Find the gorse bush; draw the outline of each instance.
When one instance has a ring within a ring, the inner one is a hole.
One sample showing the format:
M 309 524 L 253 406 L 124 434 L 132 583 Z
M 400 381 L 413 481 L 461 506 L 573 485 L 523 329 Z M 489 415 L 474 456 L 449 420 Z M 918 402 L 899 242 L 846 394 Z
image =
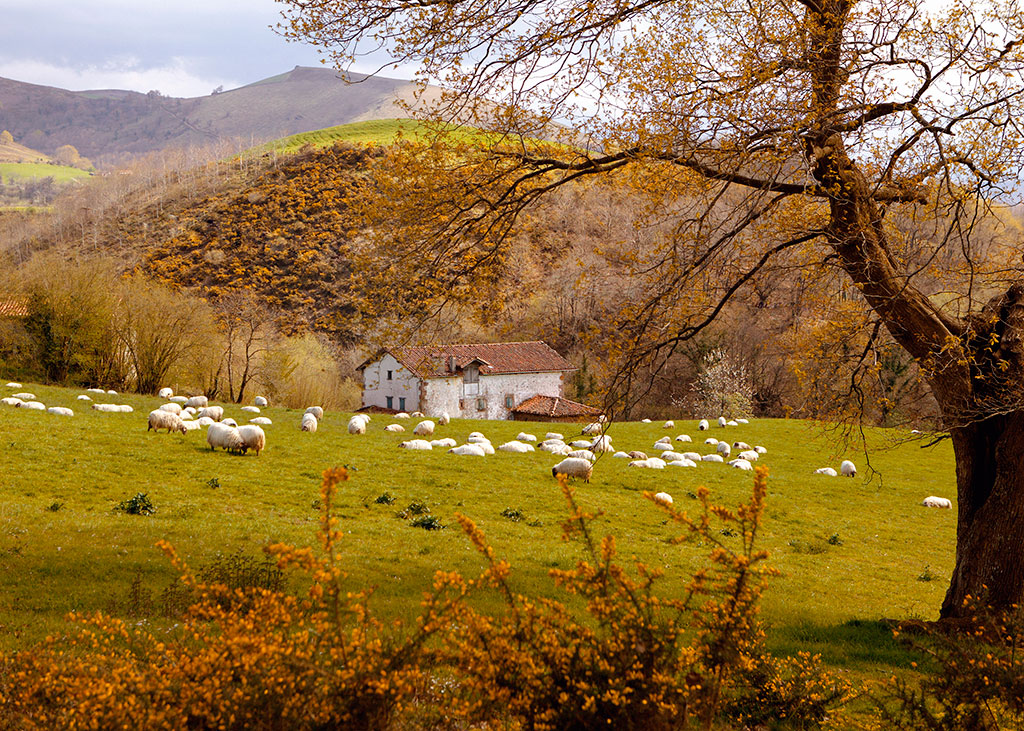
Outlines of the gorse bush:
M 4 656 L 0 665 L 0 728 L 260 729 L 367 729 L 445 727 L 548 729 L 649 729 L 702 727 L 754 720 L 758 708 L 771 708 L 809 726 L 823 722 L 844 690 L 822 673 L 814 657 L 776 662 L 763 653 L 756 619 L 758 598 L 773 570 L 765 566 L 766 554 L 754 548 L 766 490 L 766 469 L 758 468 L 752 498 L 733 511 L 709 503 L 706 489 L 699 492 L 701 512 L 696 519 L 661 506 L 683 534 L 675 542 L 694 541 L 711 549 L 707 566 L 694 574 L 681 596 L 658 595 L 659 572 L 639 564 L 628 570 L 617 561 L 614 538 L 593 536 L 593 521 L 564 480 L 560 484 L 570 510 L 562 531 L 581 545 L 585 556 L 572 570 L 553 569 L 549 575 L 571 602 L 528 598 L 514 591 L 509 563 L 498 558 L 482 533 L 467 516 L 455 517 L 486 563 L 474 579 L 439 570 L 414 622 L 406 624 L 378 619 L 370 608 L 370 589 L 351 584 L 338 560 L 341 533 L 332 512 L 337 485 L 349 476 L 342 467 L 323 473 L 318 550 L 275 544 L 266 549 L 274 565 L 231 554 L 195 574 L 165 542 L 161 546 L 181 575 L 179 586 L 191 596 L 190 604 L 171 630 L 105 616 L 73 617 L 78 629 L 29 650 Z M 466 600 L 471 594 L 498 591 L 505 608 L 488 614 Z M 309 588 L 302 596 L 285 593 L 279 569 L 298 571 Z M 726 542 L 714 527 L 721 522 L 733 527 L 737 535 Z M 144 609 L 154 602 L 140 592 L 134 604 Z

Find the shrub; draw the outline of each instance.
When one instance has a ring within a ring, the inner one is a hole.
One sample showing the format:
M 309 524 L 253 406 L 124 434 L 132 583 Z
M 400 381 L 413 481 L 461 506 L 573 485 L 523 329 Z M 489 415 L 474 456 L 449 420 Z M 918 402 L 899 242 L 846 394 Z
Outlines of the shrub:
M 711 418 L 720 416 L 735 417 L 750 415 L 753 395 L 753 386 L 745 368 L 733 359 L 728 352 L 721 348 L 716 348 L 704 355 L 701 360 L 697 377 L 693 384 L 693 412 Z
M 145 493 L 137 493 L 136 495 L 119 503 L 113 510 L 118 511 L 131 515 L 150 515 L 155 514 L 156 510 L 155 506 Z

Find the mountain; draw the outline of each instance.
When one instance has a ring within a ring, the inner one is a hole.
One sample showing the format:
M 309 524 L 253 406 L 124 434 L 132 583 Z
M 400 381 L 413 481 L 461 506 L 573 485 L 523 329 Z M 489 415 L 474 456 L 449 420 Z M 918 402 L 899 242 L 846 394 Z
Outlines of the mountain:
M 50 158 L 42 153 L 20 144 L 9 138 L 0 131 L 0 163 L 14 163 L 18 164 L 31 163 L 47 163 L 52 162 Z
M 399 102 L 411 102 L 417 85 L 405 80 L 351 75 L 355 83 L 345 83 L 334 70 L 298 66 L 288 72 L 235 89 L 194 98 L 167 97 L 154 90 L 147 94 L 120 90 L 71 91 L 0 78 L 0 130 L 7 129 L 20 144 L 52 155 L 59 146 L 69 144 L 98 164 L 124 156 L 170 148 L 233 141 L 245 146 L 294 134 L 352 122 L 407 116 Z M 427 95 L 436 95 L 441 90 L 430 88 Z

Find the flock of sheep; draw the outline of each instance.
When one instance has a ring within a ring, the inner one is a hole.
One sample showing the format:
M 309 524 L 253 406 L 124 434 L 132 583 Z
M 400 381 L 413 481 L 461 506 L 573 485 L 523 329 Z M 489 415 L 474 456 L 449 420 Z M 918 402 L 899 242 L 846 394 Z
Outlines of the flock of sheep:
M 450 437 L 432 439 L 436 426 L 435 421 L 423 418 L 410 431 L 419 438 L 401 442 L 398 447 L 413 450 L 447 449 L 451 455 L 483 457 L 501 451 L 516 453 L 543 451 L 565 458 L 550 468 L 553 476 L 561 475 L 590 482 L 598 455 L 610 453 L 613 458 L 629 459 L 629 467 L 652 469 L 672 467 L 696 468 L 700 462 L 725 463 L 734 468 L 747 471 L 768 451 L 764 446 L 708 437 L 703 442 L 715 450 L 707 455 L 693 450 L 677 451 L 671 436 L 663 436 L 652 444 L 652 457 L 640 450 L 625 451 L 614 449 L 603 418 L 582 428 L 581 437 L 567 443 L 562 433 L 547 432 L 541 441 L 533 434 L 520 432 L 515 439 L 495 447 L 485 435 L 476 431 L 470 433 L 462 445 Z M 258 456 L 266 447 L 266 435 L 262 427 L 273 423 L 266 416 L 254 416 L 244 426 L 224 416 L 223 406 L 210 406 L 205 396 L 175 396 L 170 388 L 161 388 L 157 396 L 168 401 L 148 414 L 147 430 L 185 433 L 207 428 L 207 442 L 212 450 L 219 447 L 231 453 L 245 454 L 252 449 Z M 19 392 L 0 399 L 0 403 L 14 407 L 47 411 L 55 415 L 74 416 L 73 409 L 59 406 L 46 407 L 30 393 Z M 315 432 L 324 414 L 322 407 L 312 405 L 303 412 L 299 427 L 303 432 Z M 813 470 L 816 475 L 856 477 L 857 471 L 853 461 L 843 460 L 838 471 L 829 466 Z M 348 422 L 348 432 L 353 435 L 366 434 L 371 416 L 358 412 Z M 424 417 L 421 412 L 394 414 L 395 422 L 383 427 L 386 432 L 401 433 L 407 429 L 399 421 Z M 107 403 L 92 403 L 92 409 L 102 412 L 132 412 L 132 406 Z M 951 500 L 930 495 L 920 503 L 927 507 L 952 508 Z M 258 414 L 269 402 L 259 395 L 252 405 L 240 407 L 248 413 Z M 79 401 L 92 402 L 90 394 L 116 395 L 115 391 L 88 388 L 87 393 L 76 396 Z M 748 423 L 746 419 L 728 420 L 721 416 L 716 423 L 721 429 Z M 684 444 L 693 442 L 688 433 L 675 436 L 674 442 Z M 702 418 L 697 424 L 698 431 L 709 431 L 712 423 Z M 439 425 L 448 426 L 450 416 L 444 412 L 436 419 Z M 655 500 L 671 504 L 672 498 L 666 493 L 658 493 Z M 675 429 L 675 421 L 665 421 L 663 429 Z M 21 384 L 8 381 L 6 388 L 19 389 Z

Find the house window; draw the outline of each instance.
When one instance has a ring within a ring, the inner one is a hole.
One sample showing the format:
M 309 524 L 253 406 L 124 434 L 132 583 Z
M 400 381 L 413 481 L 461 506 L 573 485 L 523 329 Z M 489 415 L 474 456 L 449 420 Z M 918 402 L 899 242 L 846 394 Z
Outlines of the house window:
M 486 400 L 483 398 L 477 398 L 477 411 L 486 411 Z
M 514 406 L 514 394 L 505 394 L 505 407 L 508 409 L 512 409 Z
M 479 371 L 478 366 L 472 365 L 465 368 L 464 373 L 464 383 L 479 383 Z
M 387 396 L 386 398 L 387 408 L 392 410 L 393 406 L 393 397 L 391 396 Z
M 393 380 L 393 371 L 388 369 L 387 374 L 387 380 L 389 381 Z
M 405 397 L 400 397 L 399 400 L 399 410 L 401 411 L 405 411 L 406 407 L 405 403 L 406 401 Z

